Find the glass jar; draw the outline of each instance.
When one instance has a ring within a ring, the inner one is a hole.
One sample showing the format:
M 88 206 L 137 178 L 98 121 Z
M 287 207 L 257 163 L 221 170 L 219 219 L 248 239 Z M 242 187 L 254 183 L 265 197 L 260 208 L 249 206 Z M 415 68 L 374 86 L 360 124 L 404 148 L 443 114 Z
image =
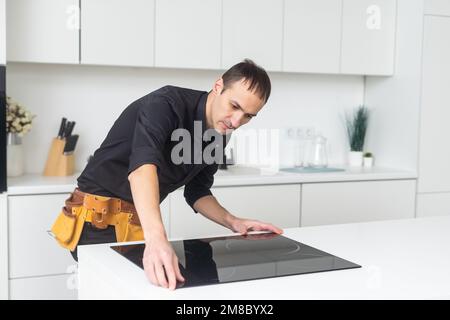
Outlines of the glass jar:
M 311 148 L 308 153 L 309 154 L 308 159 L 308 165 L 309 167 L 318 168 L 323 168 L 328 166 L 327 147 L 327 140 L 323 135 L 319 134 L 314 137 L 314 139 Z

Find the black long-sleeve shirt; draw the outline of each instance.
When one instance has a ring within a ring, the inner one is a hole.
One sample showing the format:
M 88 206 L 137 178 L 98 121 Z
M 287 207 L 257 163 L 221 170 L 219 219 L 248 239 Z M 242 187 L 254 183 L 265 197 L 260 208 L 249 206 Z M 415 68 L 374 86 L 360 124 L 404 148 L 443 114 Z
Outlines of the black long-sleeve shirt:
M 171 140 L 172 132 L 176 129 L 188 129 L 194 144 L 194 121 L 201 121 L 201 131 L 202 137 L 206 130 L 206 108 L 207 92 L 171 86 L 165 86 L 133 102 L 126 108 L 115 122 L 102 144 L 96 151 L 84 170 L 78 178 L 78 186 L 83 192 L 122 199 L 133 202 L 128 176 L 132 171 L 145 164 L 155 164 L 158 169 L 160 199 L 161 203 L 169 193 L 185 185 L 184 194 L 187 203 L 192 207 L 196 200 L 204 196 L 212 194 L 210 190 L 214 180 L 214 175 L 218 168 L 218 163 L 208 164 L 201 157 L 201 163 L 194 162 L 209 144 L 214 144 L 223 150 L 225 138 L 220 145 L 214 140 L 201 143 L 201 150 L 192 147 L 192 163 L 175 164 L 171 159 L 172 148 L 180 142 Z

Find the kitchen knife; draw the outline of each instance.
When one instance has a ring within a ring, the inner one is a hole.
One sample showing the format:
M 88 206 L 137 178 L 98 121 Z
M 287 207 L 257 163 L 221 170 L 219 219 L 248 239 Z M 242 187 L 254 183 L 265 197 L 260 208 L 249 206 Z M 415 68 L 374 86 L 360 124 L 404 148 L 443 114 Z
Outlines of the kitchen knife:
M 76 146 L 79 135 L 71 135 L 67 137 L 66 136 L 66 141 L 63 152 L 64 155 L 68 155 L 73 154 L 74 150 Z
M 62 137 L 64 138 L 68 137 L 68 129 L 71 123 L 71 121 L 70 121 L 66 122 L 66 123 Z
M 58 139 L 62 139 L 63 138 L 64 130 L 65 132 L 66 122 L 67 120 L 64 116 L 61 121 L 60 127 L 58 133 L 57 137 Z
M 72 135 L 73 129 L 75 125 L 75 121 L 70 121 L 72 122 L 69 122 L 66 134 L 66 137 L 68 137 Z

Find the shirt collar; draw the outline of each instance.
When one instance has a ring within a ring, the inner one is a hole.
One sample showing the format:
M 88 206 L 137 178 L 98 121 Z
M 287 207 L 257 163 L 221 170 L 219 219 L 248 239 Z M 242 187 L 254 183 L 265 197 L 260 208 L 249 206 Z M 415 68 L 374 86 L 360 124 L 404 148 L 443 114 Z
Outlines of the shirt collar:
M 204 134 L 207 129 L 206 109 L 206 105 L 208 94 L 208 92 L 204 92 L 201 96 L 197 105 L 196 110 L 195 117 L 194 121 L 201 121 L 202 125 L 202 134 Z

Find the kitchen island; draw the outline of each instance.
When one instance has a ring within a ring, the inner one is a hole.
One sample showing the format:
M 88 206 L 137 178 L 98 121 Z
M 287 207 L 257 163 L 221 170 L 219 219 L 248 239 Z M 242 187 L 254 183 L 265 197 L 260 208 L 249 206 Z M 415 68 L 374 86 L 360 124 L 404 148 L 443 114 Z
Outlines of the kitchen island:
M 361 268 L 281 277 L 179 289 L 172 291 L 151 285 L 142 270 L 110 248 L 113 244 L 79 246 L 79 265 L 78 269 L 79 289 L 79 299 L 227 299 L 450 299 L 450 216 L 421 218 L 286 229 L 284 236 L 361 265 Z

